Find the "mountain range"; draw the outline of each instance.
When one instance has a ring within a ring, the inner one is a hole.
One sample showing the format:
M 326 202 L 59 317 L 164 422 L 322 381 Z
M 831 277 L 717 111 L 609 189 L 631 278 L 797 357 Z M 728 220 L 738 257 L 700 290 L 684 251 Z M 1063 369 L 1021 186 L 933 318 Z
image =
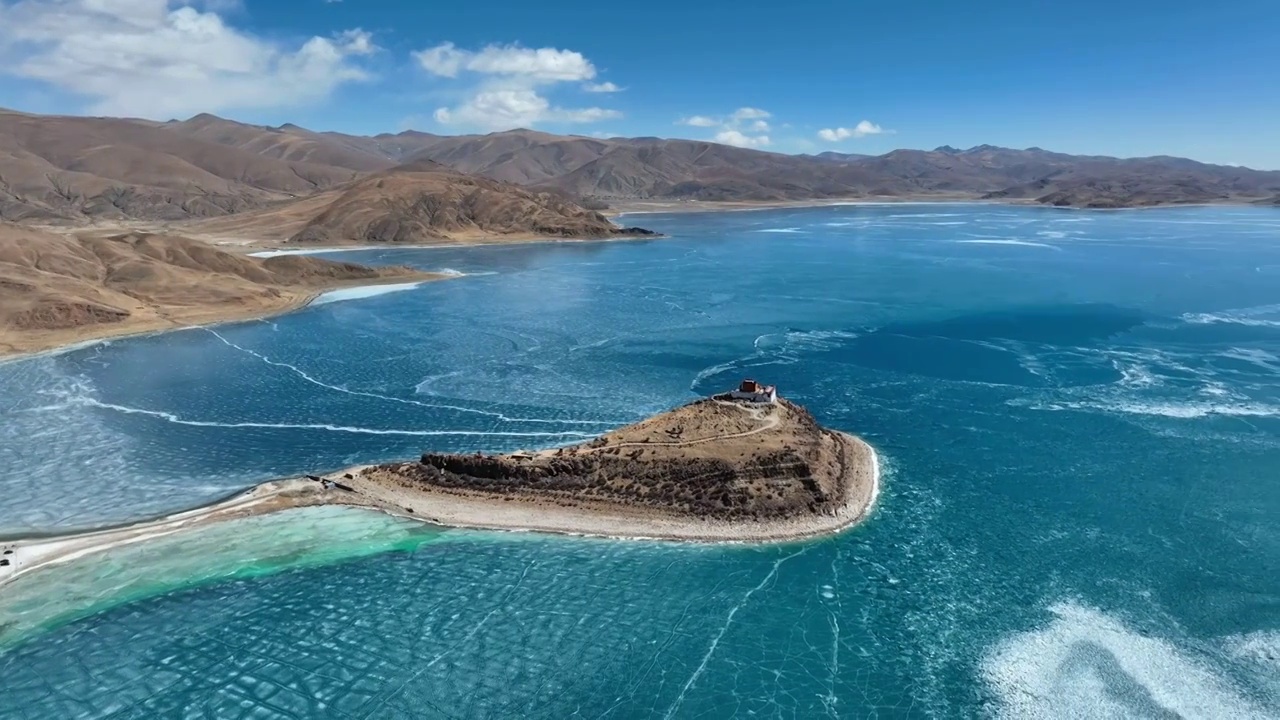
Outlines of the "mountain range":
M 647 137 L 602 139 L 519 130 L 482 135 L 442 136 L 414 131 L 368 136 L 312 131 L 297 126 L 259 127 L 204 114 L 182 121 L 157 122 L 135 119 L 45 116 L 0 110 L 0 220 L 48 223 L 126 220 L 180 221 L 257 211 L 263 218 L 289 216 L 305 241 L 351 232 L 403 238 L 402 226 L 419 227 L 421 237 L 447 236 L 450 232 L 529 232 L 574 237 L 599 234 L 608 228 L 582 209 L 635 200 L 776 201 L 847 198 L 990 199 L 1079 207 L 1126 207 L 1184 203 L 1239 202 L 1275 203 L 1280 194 L 1280 172 L 1207 164 L 1174 157 L 1122 158 L 1070 155 L 1033 148 L 1018 150 L 985 145 L 967 149 L 899 150 L 876 156 L 850 154 L 788 155 L 698 141 Z M 370 216 L 370 207 L 386 206 L 394 220 Z

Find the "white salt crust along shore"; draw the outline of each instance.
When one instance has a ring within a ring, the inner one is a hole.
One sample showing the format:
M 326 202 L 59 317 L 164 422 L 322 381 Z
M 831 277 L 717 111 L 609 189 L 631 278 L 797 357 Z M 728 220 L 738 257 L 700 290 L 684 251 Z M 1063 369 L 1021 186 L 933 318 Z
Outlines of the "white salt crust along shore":
M 880 468 L 876 450 L 859 438 L 843 433 L 835 433 L 849 448 L 853 467 L 845 468 L 847 497 L 836 513 L 777 521 L 709 521 L 658 513 L 648 508 L 631 509 L 615 504 L 563 506 L 540 501 L 498 498 L 477 494 L 461 495 L 430 490 L 406 490 L 359 475 L 367 466 L 356 466 L 324 477 L 352 489 L 344 490 L 301 477 L 267 482 L 221 502 L 132 525 L 69 535 L 0 541 L 0 557 L 10 562 L 0 568 L 0 594 L 8 581 L 42 568 L 79 559 L 93 554 L 207 525 L 294 508 L 321 505 L 341 505 L 379 510 L 389 514 L 444 526 L 471 529 L 543 533 L 625 540 L 683 541 L 705 543 L 769 543 L 790 542 L 839 533 L 868 517 L 880 493 Z

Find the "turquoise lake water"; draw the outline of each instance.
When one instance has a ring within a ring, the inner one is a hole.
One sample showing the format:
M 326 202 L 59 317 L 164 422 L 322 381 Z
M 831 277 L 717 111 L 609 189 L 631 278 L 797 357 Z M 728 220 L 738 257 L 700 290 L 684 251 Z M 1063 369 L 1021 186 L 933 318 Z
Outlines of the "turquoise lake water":
M 112 717 L 401 718 L 1035 717 L 1280 718 L 1280 212 L 1239 207 L 1097 212 L 977 205 L 893 205 L 627 217 L 672 237 L 654 241 L 344 252 L 342 259 L 455 270 L 465 277 L 367 297 L 340 295 L 286 317 L 112 342 L 0 365 L 0 535 L 25 535 L 124 522 L 206 502 L 268 478 L 440 451 L 503 451 L 571 443 L 755 376 L 808 407 L 823 424 L 863 436 L 879 450 L 884 471 L 881 501 L 868 522 L 837 538 L 778 546 L 697 546 L 442 530 L 359 510 L 302 510 L 138 545 L 28 575 L 0 591 L 0 718 Z

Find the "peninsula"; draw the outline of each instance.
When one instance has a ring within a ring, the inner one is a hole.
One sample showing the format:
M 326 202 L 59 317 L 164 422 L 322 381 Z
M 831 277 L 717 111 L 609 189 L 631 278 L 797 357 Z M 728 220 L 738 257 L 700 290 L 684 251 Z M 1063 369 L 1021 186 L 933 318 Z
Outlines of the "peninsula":
M 325 290 L 381 284 L 411 284 L 451 277 L 399 266 L 371 267 L 304 256 L 258 258 L 222 251 L 206 243 L 182 237 L 136 232 L 107 236 L 63 235 L 0 221 L 0 355 L 36 352 L 82 341 L 167 330 L 202 324 L 249 319 L 300 308 Z
M 780 542 L 837 533 L 865 519 L 878 494 L 879 470 L 875 450 L 856 436 L 823 428 L 804 407 L 778 397 L 775 389 L 747 380 L 732 392 L 701 399 L 574 446 L 499 455 L 426 453 L 415 461 L 356 467 L 329 474 L 268 482 L 222 502 L 143 523 L 74 535 L 0 543 L 0 583 L 43 566 L 215 522 L 307 506 L 340 505 L 372 509 L 451 527 L 530 531 L 604 537 L 711 542 Z

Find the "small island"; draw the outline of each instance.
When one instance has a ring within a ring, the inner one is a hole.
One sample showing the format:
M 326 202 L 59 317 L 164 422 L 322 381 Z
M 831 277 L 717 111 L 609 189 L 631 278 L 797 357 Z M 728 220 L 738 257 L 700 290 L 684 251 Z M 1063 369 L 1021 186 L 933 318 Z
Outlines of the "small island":
M 736 391 L 702 399 L 575 446 L 500 455 L 426 453 L 417 461 L 356 468 L 319 479 L 334 497 L 451 526 L 529 530 L 613 537 L 636 537 L 699 541 L 781 541 L 838 532 L 862 518 L 875 498 L 878 472 L 874 450 L 854 436 L 822 428 L 803 407 L 778 397 L 775 389 L 746 379 Z
M 41 566 L 214 522 L 308 506 L 339 505 L 368 508 L 450 527 L 528 531 L 618 538 L 716 542 L 781 542 L 837 533 L 866 517 L 878 494 L 879 468 L 875 450 L 856 436 L 823 428 L 805 408 L 778 396 L 776 388 L 745 379 L 735 390 L 695 401 L 577 445 L 503 455 L 426 453 L 415 461 L 355 467 L 322 476 L 314 475 L 265 483 L 222 502 L 143 523 L 74 535 L 1 543 L 0 583 Z

